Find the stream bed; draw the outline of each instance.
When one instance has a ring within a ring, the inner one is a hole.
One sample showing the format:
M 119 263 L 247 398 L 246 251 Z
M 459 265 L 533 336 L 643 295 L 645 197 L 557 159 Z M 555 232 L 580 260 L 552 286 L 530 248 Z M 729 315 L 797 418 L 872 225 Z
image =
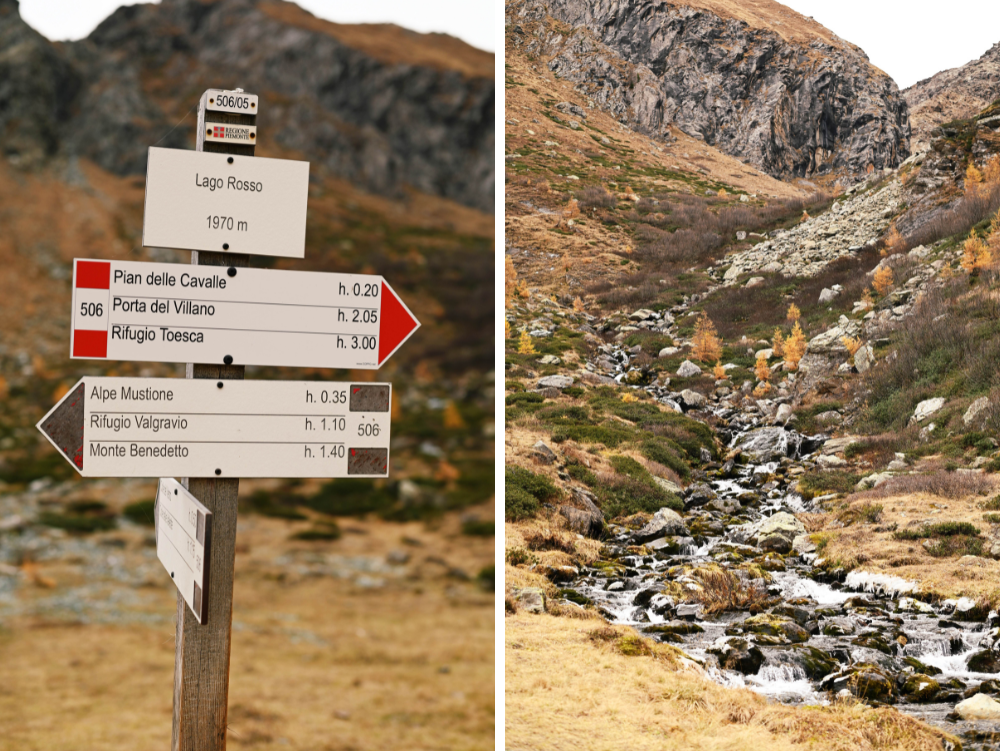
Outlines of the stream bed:
M 724 426 L 719 433 L 729 447 L 742 449 L 742 464 L 732 461 L 695 474 L 693 483 L 683 491 L 683 514 L 661 509 L 642 530 L 612 525 L 602 558 L 564 586 L 563 595 L 576 604 L 593 603 L 611 623 L 628 625 L 661 642 L 673 643 L 703 663 L 710 678 L 726 686 L 745 687 L 789 705 L 820 705 L 851 695 L 872 704 L 891 704 L 960 738 L 965 749 L 1000 749 L 1000 721 L 963 721 L 954 713 L 955 705 L 977 693 L 1000 697 L 1000 619 L 995 612 L 984 613 L 966 598 L 929 604 L 920 600 L 918 585 L 890 576 L 826 569 L 795 513 L 821 510 L 792 490 L 797 475 L 811 467 L 827 436 L 805 436 L 779 426 L 764 426 L 760 415 L 719 406 L 712 411 Z M 755 605 L 716 613 L 685 596 L 707 584 L 757 589 Z M 684 399 L 663 389 L 646 387 L 660 401 L 673 407 Z M 619 375 L 628 372 L 628 358 L 617 354 Z

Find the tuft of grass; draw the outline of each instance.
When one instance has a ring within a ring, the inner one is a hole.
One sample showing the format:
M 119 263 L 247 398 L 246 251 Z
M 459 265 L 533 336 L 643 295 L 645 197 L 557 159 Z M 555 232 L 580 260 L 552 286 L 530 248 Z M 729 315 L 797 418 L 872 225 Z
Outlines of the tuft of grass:
M 758 587 L 755 580 L 746 582 L 728 570 L 719 568 L 702 568 L 695 573 L 702 586 L 701 590 L 692 593 L 692 597 L 703 606 L 706 614 L 735 611 L 761 612 L 775 602 L 763 587 Z

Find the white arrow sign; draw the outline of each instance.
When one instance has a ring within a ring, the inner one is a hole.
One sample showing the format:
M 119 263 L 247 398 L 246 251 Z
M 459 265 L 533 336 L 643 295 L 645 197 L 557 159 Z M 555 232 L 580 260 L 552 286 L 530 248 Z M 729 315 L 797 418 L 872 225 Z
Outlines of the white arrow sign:
M 171 478 L 160 478 L 156 501 L 155 530 L 157 556 L 166 569 L 178 590 L 200 623 L 207 621 L 212 523 L 212 513 L 177 481 Z
M 391 384 L 312 381 L 257 381 L 151 378 L 118 378 L 85 376 L 36 426 L 84 477 L 257 477 L 290 478 L 384 477 L 388 474 Z
M 148 155 L 143 233 L 143 246 L 304 258 L 309 166 L 308 162 L 151 147 Z M 257 138 L 254 127 L 216 125 L 220 130 L 209 139 L 252 143 Z
M 378 369 L 420 325 L 381 276 L 153 263 L 75 259 L 74 270 L 71 358 L 361 369 Z

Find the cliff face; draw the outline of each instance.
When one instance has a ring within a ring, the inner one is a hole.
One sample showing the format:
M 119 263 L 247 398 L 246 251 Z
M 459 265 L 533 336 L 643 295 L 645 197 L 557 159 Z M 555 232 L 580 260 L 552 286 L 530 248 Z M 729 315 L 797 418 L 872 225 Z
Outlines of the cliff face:
M 979 58 L 959 67 L 943 71 L 906 89 L 903 94 L 910 108 L 915 151 L 917 144 L 926 145 L 932 138 L 931 132 L 937 125 L 971 117 L 1000 97 L 1000 42 Z
M 512 0 L 506 5 L 513 42 L 544 61 L 557 76 L 571 81 L 596 105 L 643 134 L 668 139 L 671 125 L 751 164 L 773 176 L 782 178 L 836 176 L 851 180 L 873 170 L 897 166 L 909 153 L 908 107 L 892 79 L 871 65 L 862 51 L 776 3 L 754 0 L 752 24 L 727 12 L 727 3 L 699 1 L 699 7 L 651 0 Z M 782 34 L 792 20 L 811 33 Z
M 192 147 L 195 116 L 189 110 L 205 87 L 243 88 L 261 95 L 262 154 L 309 159 L 317 172 L 338 176 L 376 193 L 391 194 L 406 185 L 486 211 L 493 211 L 494 169 L 494 105 L 493 56 L 441 35 L 421 35 L 390 26 L 340 26 L 320 21 L 290 3 L 267 0 L 166 0 L 158 5 L 121 6 L 84 41 L 54 45 L 29 28 L 19 17 L 16 0 L 0 0 L 0 150 L 17 164 L 29 165 L 57 155 L 86 157 L 118 175 L 144 173 L 147 146 Z

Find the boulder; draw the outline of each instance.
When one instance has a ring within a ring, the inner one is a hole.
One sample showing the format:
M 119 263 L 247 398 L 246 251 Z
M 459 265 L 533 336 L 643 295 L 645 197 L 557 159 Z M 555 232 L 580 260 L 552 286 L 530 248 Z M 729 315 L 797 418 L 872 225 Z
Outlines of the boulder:
M 809 633 L 792 619 L 785 616 L 778 616 L 767 613 L 749 617 L 741 622 L 726 629 L 727 636 L 739 633 L 754 634 L 758 644 L 773 645 L 804 643 L 809 639 Z
M 635 321 L 640 321 L 655 318 L 655 312 L 647 309 L 639 309 L 629 315 L 629 319 Z
M 659 358 L 669 357 L 674 355 L 681 350 L 676 347 L 671 346 L 663 348 L 659 351 L 658 356 Z
M 549 465 L 553 464 L 557 459 L 556 453 L 542 441 L 538 441 L 532 446 L 531 457 L 538 463 Z
M 706 397 L 697 392 L 689 389 L 686 389 L 680 392 L 681 399 L 684 405 L 690 409 L 698 409 L 704 407 L 707 403 Z
M 924 674 L 914 673 L 907 678 L 902 688 L 901 694 L 909 701 L 915 703 L 928 703 L 934 701 L 940 690 L 940 685 L 936 680 Z
M 850 692 L 859 699 L 881 703 L 891 703 L 895 701 L 896 690 L 894 681 L 880 668 L 874 664 L 863 663 L 852 668 L 852 672 L 847 681 L 847 687 Z
M 704 506 L 709 502 L 715 499 L 717 495 L 711 487 L 704 483 L 694 483 L 687 490 L 685 501 L 685 508 Z
M 850 618 L 842 617 L 835 617 L 822 620 L 821 633 L 827 636 L 841 636 L 854 634 L 855 630 L 854 622 Z
M 802 523 L 791 514 L 786 512 L 780 512 L 754 523 L 752 530 L 751 541 L 763 550 L 768 550 L 784 554 L 791 551 L 794 539 L 800 535 L 806 534 L 806 530 Z
M 829 410 L 816 415 L 815 420 L 822 425 L 828 425 L 839 424 L 842 420 L 842 416 L 840 412 L 835 410 Z
M 765 281 L 764 277 L 754 276 L 747 280 L 745 287 L 750 288 L 755 287 L 761 285 Z
M 872 489 L 891 479 L 894 475 L 890 472 L 882 472 L 873 474 L 863 478 L 855 485 L 855 490 L 860 491 Z
M 809 534 L 802 534 L 795 537 L 792 542 L 792 551 L 800 555 L 812 553 L 816 552 L 817 546 L 809 540 Z
M 970 656 L 967 662 L 967 667 L 971 672 L 988 673 L 1000 673 L 1000 656 L 989 650 L 982 650 Z
M 790 457 L 796 454 L 801 444 L 801 439 L 797 434 L 789 432 L 781 427 L 765 427 L 750 431 L 741 437 L 734 447 L 741 450 L 748 461 L 753 462 L 762 462 L 777 461 L 784 457 Z
M 989 398 L 984 396 L 977 399 L 971 404 L 963 416 L 963 423 L 967 426 L 971 424 L 989 405 Z
M 734 514 L 742 508 L 740 502 L 732 498 L 725 498 L 717 497 L 706 504 L 705 508 L 725 514 Z
M 785 425 L 794 415 L 794 410 L 790 404 L 782 404 L 779 405 L 773 420 L 775 424 Z
M 570 376 L 560 375 L 545 376 L 537 381 L 537 388 L 541 389 L 548 388 L 563 389 L 572 386 L 574 382 L 574 378 Z
M 756 646 L 741 638 L 722 640 L 706 651 L 716 656 L 721 669 L 728 670 L 734 670 L 745 675 L 756 675 L 764 661 L 765 657 L 761 650 Z
M 515 592 L 515 597 L 519 610 L 531 613 L 539 614 L 545 612 L 545 596 L 543 590 L 539 588 L 525 588 Z
M 874 363 L 874 353 L 873 348 L 869 345 L 865 344 L 858 349 L 854 356 L 854 363 L 858 373 L 862 374 L 868 371 Z
M 818 300 L 820 304 L 825 304 L 833 302 L 839 294 L 837 291 L 828 288 L 824 288 L 821 292 Z
M 941 397 L 938 397 L 920 402 L 917 406 L 911 418 L 911 422 L 920 422 L 941 409 L 945 403 L 945 399 Z
M 539 358 L 536 362 L 543 365 L 557 365 L 561 363 L 561 359 L 559 357 L 552 355 L 544 355 L 543 357 Z
M 655 476 L 653 476 L 653 480 L 659 487 L 668 492 L 673 493 L 679 496 L 683 494 L 683 489 L 675 483 L 667 479 Z
M 954 711 L 958 716 L 967 721 L 976 720 L 1000 720 L 1000 703 L 984 693 L 979 693 L 974 696 L 957 704 Z
M 689 534 L 687 526 L 682 517 L 676 512 L 667 508 L 657 510 L 650 521 L 633 535 L 634 542 L 642 543 L 666 536 L 685 536 Z
M 685 360 L 678 368 L 677 375 L 681 377 L 692 377 L 702 374 L 701 368 L 693 363 L 689 360 Z

